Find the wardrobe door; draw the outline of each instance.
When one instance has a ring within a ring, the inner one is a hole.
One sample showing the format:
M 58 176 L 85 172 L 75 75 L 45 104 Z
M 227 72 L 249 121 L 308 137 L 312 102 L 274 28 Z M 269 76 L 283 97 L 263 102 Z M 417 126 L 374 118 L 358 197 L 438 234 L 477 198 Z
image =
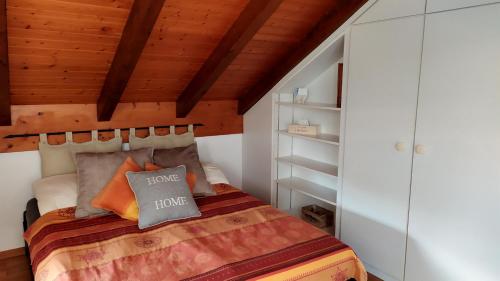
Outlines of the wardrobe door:
M 474 6 L 481 5 L 489 4 L 493 3 L 500 2 L 499 0 L 427 0 L 427 12 L 430 13 L 440 11 L 456 9 Z
M 426 21 L 421 82 L 415 143 L 416 147 L 412 185 L 406 276 L 408 281 L 475 280 L 487 281 L 500 280 L 500 47 L 500 4 L 428 15 Z
M 402 1 L 400 0 L 378 0 L 364 13 L 357 19 L 355 23 L 357 24 L 397 18 L 414 15 L 420 15 L 425 13 L 426 4 L 426 0 L 406 0 Z
M 351 29 L 346 117 L 345 146 L 343 169 L 340 238 L 354 248 L 369 270 L 385 280 L 403 280 L 412 154 L 418 87 L 423 29 L 423 16 L 410 17 L 355 26 Z

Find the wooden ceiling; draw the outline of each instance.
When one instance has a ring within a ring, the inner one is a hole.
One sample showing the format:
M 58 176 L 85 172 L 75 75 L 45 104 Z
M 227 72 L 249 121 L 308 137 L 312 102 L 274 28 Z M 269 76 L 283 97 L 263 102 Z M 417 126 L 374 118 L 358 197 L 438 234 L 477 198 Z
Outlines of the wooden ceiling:
M 52 104 L 96 104 L 101 94 L 106 96 L 111 90 L 102 91 L 107 77 L 112 75 L 111 65 L 117 62 L 121 50 L 122 55 L 135 55 L 128 49 L 122 50 L 120 40 L 137 41 L 137 61 L 132 60 L 114 72 L 121 74 L 110 84 L 124 83 L 124 91 L 113 89 L 117 103 L 177 101 L 177 111 L 186 101 L 179 103 L 180 94 L 188 102 L 193 96 L 196 100 L 240 100 L 240 114 L 248 109 L 274 84 L 358 9 L 367 0 L 223 0 L 165 0 L 157 19 L 153 24 L 150 36 L 144 38 L 145 46 L 141 46 L 140 32 L 130 33 L 125 26 L 130 15 L 134 14 L 135 6 L 154 4 L 155 0 L 139 1 L 134 5 L 134 0 L 0 0 L 7 3 L 8 58 L 10 85 L 10 104 L 15 105 Z M 236 26 L 244 12 L 251 4 L 262 7 L 262 14 L 254 14 L 263 21 L 251 20 L 244 21 L 249 27 Z M 208 60 L 221 46 L 221 41 L 232 43 L 227 49 L 232 56 L 223 63 Z M 233 28 L 248 36 L 244 41 L 237 36 L 230 40 L 227 32 Z M 204 64 L 216 67 L 216 76 L 208 70 L 202 73 Z M 5 98 L 0 87 L 0 106 Z M 274 2 L 276 7 L 266 7 L 266 2 Z M 0 12 L 0 37 L 2 34 L 2 17 Z M 130 71 L 130 75 L 122 75 L 120 71 Z M 189 105 L 185 111 L 186 115 L 193 106 Z M 207 89 L 200 91 L 199 84 Z M 0 76 L 5 72 L 0 69 Z

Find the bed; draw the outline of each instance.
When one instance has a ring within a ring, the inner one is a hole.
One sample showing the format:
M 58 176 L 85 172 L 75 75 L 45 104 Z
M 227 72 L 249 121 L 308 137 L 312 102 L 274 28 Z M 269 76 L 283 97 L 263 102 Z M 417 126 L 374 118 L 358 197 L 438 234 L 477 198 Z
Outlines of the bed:
M 213 185 L 218 195 L 196 199 L 202 217 L 167 222 L 144 230 L 137 228 L 137 223 L 112 215 L 81 219 L 74 219 L 74 208 L 59 209 L 37 218 L 36 203 L 29 203 L 25 216 L 27 229 L 24 235 L 28 246 L 35 281 L 54 280 L 324 280 L 341 281 L 350 280 L 365 281 L 367 277 L 365 269 L 353 250 L 330 235 L 294 217 L 288 215 L 229 185 Z

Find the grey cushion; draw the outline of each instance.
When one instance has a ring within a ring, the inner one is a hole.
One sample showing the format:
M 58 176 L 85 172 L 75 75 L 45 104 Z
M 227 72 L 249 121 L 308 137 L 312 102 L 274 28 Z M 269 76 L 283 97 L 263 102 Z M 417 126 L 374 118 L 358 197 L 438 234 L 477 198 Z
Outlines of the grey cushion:
M 175 167 L 181 165 L 185 165 L 188 173 L 192 173 L 197 177 L 193 194 L 196 196 L 216 195 L 207 179 L 198 155 L 197 144 L 195 143 L 188 146 L 169 149 L 157 149 L 154 151 L 153 158 L 154 163 L 164 168 Z
M 127 172 L 126 175 L 130 186 L 135 194 L 139 209 L 139 220 L 138 227 L 142 229 L 167 221 L 193 217 L 197 217 L 201 215 L 189 189 L 186 179 L 186 169 L 184 165 L 179 167 L 163 169 L 151 172 Z
M 80 153 L 76 154 L 78 181 L 78 188 L 77 205 L 75 215 L 78 218 L 89 216 L 105 214 L 107 211 L 95 208 L 91 206 L 91 201 L 112 178 L 120 166 L 129 156 L 139 165 L 144 168 L 145 162 L 151 162 L 152 150 L 151 148 L 129 151 L 124 151 L 109 153 Z

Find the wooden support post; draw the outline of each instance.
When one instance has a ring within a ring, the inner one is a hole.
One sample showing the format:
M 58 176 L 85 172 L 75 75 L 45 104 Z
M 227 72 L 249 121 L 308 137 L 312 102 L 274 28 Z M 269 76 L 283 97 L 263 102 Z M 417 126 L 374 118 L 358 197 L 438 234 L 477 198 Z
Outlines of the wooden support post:
M 111 118 L 115 109 L 118 104 L 145 46 L 163 6 L 165 0 L 135 0 L 132 7 L 126 24 L 123 32 L 110 69 L 105 80 L 97 105 L 98 121 L 109 121 Z
M 177 100 L 176 112 L 178 118 L 185 118 L 189 113 L 237 56 L 279 6 L 283 0 L 250 0 L 244 10 L 225 35 L 207 60 Z
M 11 110 L 10 93 L 9 70 L 8 47 L 7 24 L 7 11 L 6 0 L 0 0 L 0 126 L 11 126 Z

